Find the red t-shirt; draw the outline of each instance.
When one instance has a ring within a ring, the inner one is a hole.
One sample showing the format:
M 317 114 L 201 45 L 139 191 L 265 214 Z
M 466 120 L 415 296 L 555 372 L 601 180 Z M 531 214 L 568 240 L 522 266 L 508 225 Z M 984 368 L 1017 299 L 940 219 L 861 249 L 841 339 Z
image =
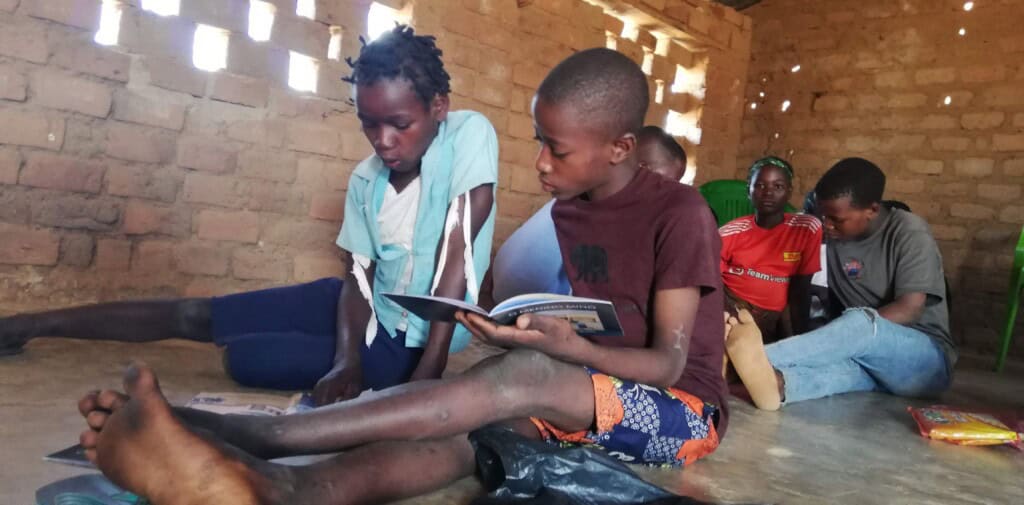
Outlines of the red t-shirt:
M 823 228 L 817 218 L 804 214 L 785 214 L 782 223 L 770 229 L 761 228 L 755 222 L 753 216 L 746 216 L 733 220 L 721 227 L 719 231 L 722 241 L 720 268 L 725 286 L 742 299 L 760 308 L 781 312 L 787 304 L 790 278 L 794 276 L 811 275 L 820 270 L 820 248 Z
M 624 337 L 594 337 L 599 345 L 630 347 L 649 347 L 653 336 L 653 304 L 655 291 L 687 287 L 700 287 L 701 296 L 685 369 L 676 387 L 720 408 L 718 434 L 724 435 L 728 416 L 722 366 L 724 348 L 723 293 L 717 263 L 721 247 L 714 220 L 706 202 L 694 188 L 666 179 L 651 171 L 638 170 L 637 174 L 623 190 L 601 201 L 591 202 L 579 198 L 555 203 L 552 214 L 565 267 L 574 295 L 613 301 L 625 333 Z

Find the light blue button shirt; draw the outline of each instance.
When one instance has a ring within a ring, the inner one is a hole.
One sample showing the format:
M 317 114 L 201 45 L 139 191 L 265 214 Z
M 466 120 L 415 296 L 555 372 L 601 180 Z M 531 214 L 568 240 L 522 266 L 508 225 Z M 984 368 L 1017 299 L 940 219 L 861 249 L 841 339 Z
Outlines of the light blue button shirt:
M 406 321 L 406 347 L 424 347 L 428 339 L 429 323 L 411 314 L 404 313 L 402 308 L 381 295 L 395 291 L 410 256 L 412 260 L 412 278 L 407 290 L 408 294 L 429 295 L 435 273 L 437 252 L 442 236 L 449 206 L 455 198 L 483 184 L 492 184 L 496 192 L 498 179 L 498 144 L 494 128 L 483 115 L 472 111 L 451 111 L 440 125 L 437 135 L 423 157 L 420 174 L 422 189 L 411 251 L 398 245 L 381 244 L 377 220 L 391 173 L 376 153 L 360 163 L 351 176 L 346 197 L 344 220 L 336 244 L 353 254 L 365 256 L 376 264 L 373 285 L 373 302 L 377 318 L 392 339 L 402 320 Z M 489 265 L 496 210 L 496 205 L 492 205 L 490 214 L 472 244 L 477 289 Z M 470 333 L 457 324 L 450 348 L 450 352 L 458 352 L 469 343 Z

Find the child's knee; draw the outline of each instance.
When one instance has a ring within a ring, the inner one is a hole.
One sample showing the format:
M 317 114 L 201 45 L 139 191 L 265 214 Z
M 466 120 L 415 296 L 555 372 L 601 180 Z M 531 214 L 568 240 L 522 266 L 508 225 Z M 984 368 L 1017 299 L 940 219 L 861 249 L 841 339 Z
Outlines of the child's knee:
M 207 341 L 212 339 L 211 328 L 211 315 L 210 300 L 205 298 L 199 298 L 197 299 L 188 299 L 182 300 L 179 304 L 177 314 L 177 322 L 179 331 L 183 337 L 199 340 Z
M 493 369 L 494 385 L 499 394 L 506 395 L 521 391 L 529 391 L 549 386 L 556 375 L 559 368 L 567 365 L 539 351 L 528 349 L 515 349 L 504 354 Z

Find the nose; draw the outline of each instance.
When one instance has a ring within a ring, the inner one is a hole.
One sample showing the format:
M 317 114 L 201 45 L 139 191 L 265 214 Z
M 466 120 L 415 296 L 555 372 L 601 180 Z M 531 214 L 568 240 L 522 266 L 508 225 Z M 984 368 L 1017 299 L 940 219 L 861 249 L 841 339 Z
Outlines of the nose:
M 394 131 L 389 128 L 381 128 L 378 133 L 372 141 L 372 144 L 374 148 L 378 153 L 390 150 L 395 147 L 397 138 Z
M 545 174 L 550 173 L 552 170 L 550 153 L 548 147 L 542 145 L 537 155 L 535 163 L 535 167 L 538 172 Z

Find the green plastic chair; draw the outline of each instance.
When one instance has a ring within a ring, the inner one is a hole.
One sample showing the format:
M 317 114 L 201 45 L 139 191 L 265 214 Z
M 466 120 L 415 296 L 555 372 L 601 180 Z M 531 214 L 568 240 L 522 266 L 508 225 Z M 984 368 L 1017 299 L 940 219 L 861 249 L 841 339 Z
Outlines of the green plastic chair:
M 1021 293 L 1024 288 L 1024 227 L 1015 250 L 1013 266 L 1010 277 L 1010 284 L 1007 302 L 1007 310 L 1006 321 L 1002 337 L 1001 349 L 997 361 L 995 369 L 998 373 L 1002 370 L 1013 338 L 1013 331 L 1016 319 Z
M 747 182 L 742 180 L 714 180 L 701 185 L 698 189 L 711 208 L 716 218 L 719 227 L 737 218 L 752 214 L 754 210 L 748 195 Z M 785 212 L 793 212 L 797 210 L 787 202 Z

